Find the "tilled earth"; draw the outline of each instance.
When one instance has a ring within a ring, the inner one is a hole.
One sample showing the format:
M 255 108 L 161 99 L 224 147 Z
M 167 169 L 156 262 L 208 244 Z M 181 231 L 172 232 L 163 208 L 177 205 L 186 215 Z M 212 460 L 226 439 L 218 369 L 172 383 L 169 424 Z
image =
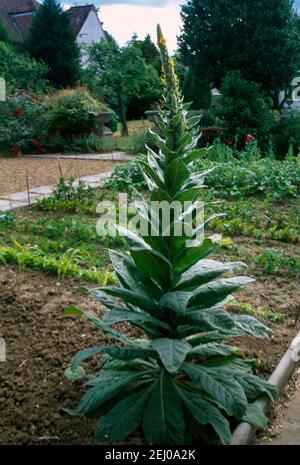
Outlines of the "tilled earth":
M 0 266 L 0 335 L 5 338 L 7 347 L 7 362 L 0 362 L 0 444 L 91 444 L 97 420 L 83 417 L 71 417 L 62 411 L 62 407 L 75 407 L 83 392 L 81 380 L 71 384 L 64 376 L 64 371 L 68 366 L 71 358 L 78 350 L 102 343 L 109 343 L 109 339 L 91 326 L 83 318 L 64 315 L 63 309 L 70 304 L 74 304 L 84 309 L 99 311 L 99 304 L 92 301 L 88 296 L 81 293 L 71 281 L 59 282 L 57 278 L 36 272 L 27 271 L 23 272 L 13 268 Z M 299 291 L 295 290 L 295 283 L 288 279 L 271 277 L 264 278 L 260 276 L 259 282 L 252 284 L 237 295 L 239 299 L 251 302 L 254 308 L 264 306 L 266 298 L 282 312 L 287 313 L 287 317 L 279 324 L 269 324 L 275 332 L 273 338 L 267 341 L 250 338 L 243 338 L 235 342 L 244 349 L 247 355 L 258 357 L 262 360 L 261 374 L 266 377 L 273 369 L 299 327 L 299 322 L 295 324 L 295 311 L 292 303 L 299 298 Z M 141 438 L 137 436 L 130 440 L 136 443 L 140 442 Z M 128 327 L 123 324 L 122 331 L 129 334 Z M 91 367 L 97 362 L 93 360 Z M 282 300 L 283 292 L 286 299 Z
M 71 177 L 76 178 L 111 171 L 118 162 L 99 160 L 92 160 L 52 159 L 46 157 L 44 158 L 35 159 L 25 158 L 18 158 L 14 159 L 8 158 L 0 158 L 0 196 L 11 194 L 18 192 L 27 190 L 27 185 L 26 176 L 27 176 L 30 189 L 46 185 L 56 185 L 62 173 L 65 178 Z

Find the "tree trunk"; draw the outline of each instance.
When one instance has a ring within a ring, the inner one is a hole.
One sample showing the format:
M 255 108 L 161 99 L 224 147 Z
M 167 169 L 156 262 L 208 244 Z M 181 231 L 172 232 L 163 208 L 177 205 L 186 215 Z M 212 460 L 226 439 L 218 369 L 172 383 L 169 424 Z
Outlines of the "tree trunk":
M 128 126 L 126 117 L 125 108 L 122 96 L 119 93 L 118 95 L 118 102 L 119 114 L 122 126 L 121 132 L 123 136 L 129 136 Z

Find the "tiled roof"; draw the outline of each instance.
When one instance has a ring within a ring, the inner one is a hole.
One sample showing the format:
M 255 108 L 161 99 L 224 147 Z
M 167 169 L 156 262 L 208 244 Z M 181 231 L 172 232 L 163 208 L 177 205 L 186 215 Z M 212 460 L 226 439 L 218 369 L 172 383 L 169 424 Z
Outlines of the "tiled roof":
M 13 41 L 23 42 L 26 38 L 28 34 L 32 19 L 37 10 L 40 5 L 36 0 L 0 0 L 0 19 L 6 28 Z
M 32 11 L 36 11 L 39 5 L 37 1 L 35 0 L 0 0 L 0 11 L 2 11 L 8 13 L 18 13 Z
M 71 23 L 75 32 L 76 36 L 77 36 L 80 31 L 90 12 L 91 11 L 97 11 L 94 5 L 92 4 L 88 4 L 90 5 L 80 6 L 75 6 L 70 8 L 67 12 L 69 14 L 71 21 Z

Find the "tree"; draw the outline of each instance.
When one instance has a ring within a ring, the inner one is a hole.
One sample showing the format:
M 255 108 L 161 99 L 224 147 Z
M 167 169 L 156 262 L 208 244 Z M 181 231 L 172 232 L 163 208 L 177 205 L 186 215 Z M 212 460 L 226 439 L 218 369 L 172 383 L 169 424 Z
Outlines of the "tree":
M 87 72 L 94 80 L 94 91 L 96 86 L 102 97 L 115 98 L 119 115 L 122 125 L 122 133 L 128 136 L 128 128 L 126 116 L 126 102 L 131 98 L 144 98 L 157 99 L 160 94 L 161 88 L 160 81 L 154 67 L 146 64 L 138 47 L 136 47 L 132 42 L 121 48 L 112 38 L 110 41 L 102 41 L 91 46 L 89 57 L 89 64 Z
M 280 91 L 289 88 L 291 81 L 298 69 L 300 62 L 300 34 L 297 15 L 292 9 L 292 0 L 237 0 L 233 2 L 229 0 L 188 0 L 187 4 L 182 7 L 183 30 L 180 40 L 180 50 L 186 65 L 190 66 L 199 79 L 209 80 L 213 85 L 219 88 L 224 77 L 228 71 L 239 70 L 244 79 L 259 83 L 268 96 L 272 99 L 273 108 L 278 108 L 280 104 L 278 98 Z
M 80 53 L 76 41 L 75 34 L 71 25 L 69 15 L 63 11 L 58 0 L 45 0 L 39 9 L 32 22 L 27 43 L 27 47 L 31 55 L 35 58 L 41 60 L 47 64 L 49 68 L 48 79 L 53 82 L 56 86 L 61 87 L 71 86 L 75 84 L 79 77 L 79 59 Z
M 224 120 L 224 126 L 226 131 L 226 135 L 231 139 L 236 139 L 240 145 L 244 145 L 247 134 L 257 137 L 260 143 L 267 143 L 270 129 L 271 129 L 271 112 L 266 102 L 265 96 L 261 92 L 260 86 L 256 83 L 247 81 L 243 79 L 238 71 L 232 71 L 227 73 L 221 84 L 222 106 L 220 113 Z

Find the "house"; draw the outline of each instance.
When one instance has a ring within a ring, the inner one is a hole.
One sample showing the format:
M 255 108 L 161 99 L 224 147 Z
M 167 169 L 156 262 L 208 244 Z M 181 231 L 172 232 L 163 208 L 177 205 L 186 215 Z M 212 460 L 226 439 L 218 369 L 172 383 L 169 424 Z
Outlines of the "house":
M 41 4 L 35 0 L 0 0 L 0 19 L 13 41 L 23 43 L 27 38 L 32 20 Z M 86 53 L 85 48 L 92 44 L 106 39 L 105 31 L 103 29 L 102 24 L 99 18 L 98 11 L 93 4 L 72 7 L 66 11 L 70 18 L 76 36 L 77 44 L 81 47 L 82 51 L 81 57 L 83 66 L 86 61 Z
M 105 40 L 106 36 L 102 26 L 102 23 L 99 18 L 98 11 L 94 5 L 90 4 L 91 5 L 79 6 L 75 6 L 70 8 L 67 12 L 69 14 L 72 25 L 76 35 L 77 43 L 81 46 L 88 46 L 94 43 L 100 42 L 101 40 Z
M 15 42 L 23 42 L 26 40 L 30 27 L 33 18 L 37 10 L 40 5 L 36 0 L 0 0 L 0 20 L 6 29 L 11 39 Z

